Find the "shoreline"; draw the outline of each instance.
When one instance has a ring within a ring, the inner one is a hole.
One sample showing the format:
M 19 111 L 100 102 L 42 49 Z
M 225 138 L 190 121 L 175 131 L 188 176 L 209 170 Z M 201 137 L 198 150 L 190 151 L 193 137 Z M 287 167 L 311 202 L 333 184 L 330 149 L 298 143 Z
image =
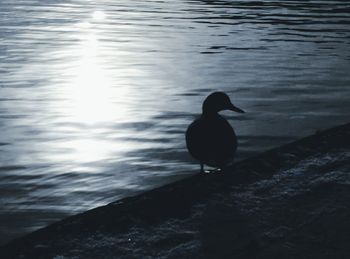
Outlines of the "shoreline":
M 0 248 L 0 253 L 6 258 L 52 258 L 56 256 L 86 258 L 101 256 L 105 258 L 129 258 L 161 256 L 167 258 L 188 256 L 192 258 L 227 256 L 266 258 L 270 256 L 284 256 L 292 251 L 297 255 L 299 250 L 308 250 L 311 258 L 341 258 L 350 252 L 349 250 L 328 248 L 327 253 L 323 252 L 327 247 L 308 246 L 304 248 L 293 243 L 291 222 L 284 223 L 278 211 L 266 212 L 266 207 L 252 206 L 249 213 L 245 214 L 244 209 L 254 198 L 275 207 L 275 203 L 281 202 L 281 209 L 287 203 L 286 211 L 292 208 L 288 197 L 277 202 L 280 197 L 264 193 L 266 188 L 278 189 L 281 184 L 285 190 L 294 189 L 301 195 L 309 188 L 313 178 L 308 178 L 310 174 L 320 179 L 327 173 L 339 171 L 344 172 L 336 180 L 330 179 L 324 190 L 316 194 L 331 203 L 339 202 L 342 218 L 350 215 L 349 209 L 343 204 L 350 195 L 346 184 L 338 186 L 338 181 L 342 176 L 347 182 L 348 176 L 344 173 L 348 168 L 350 163 L 347 156 L 350 150 L 350 123 L 329 129 L 238 162 L 225 172 L 209 174 L 197 174 L 173 183 L 130 197 L 69 217 L 27 235 L 11 241 Z M 265 231 L 263 224 L 254 223 L 254 219 L 259 222 L 254 210 L 260 208 L 262 215 L 270 213 L 275 219 L 271 224 L 270 238 L 277 242 L 274 238 L 291 239 L 275 247 L 264 243 L 263 238 L 255 233 Z M 318 204 L 318 198 L 309 202 L 305 196 L 305 203 L 300 203 L 298 208 L 292 210 L 297 216 L 304 206 Z M 247 188 L 253 188 L 253 194 L 241 204 L 238 198 L 247 192 Z M 340 246 L 348 239 L 341 229 L 347 230 L 350 224 L 338 228 L 339 234 L 345 241 L 337 241 Z M 322 203 L 315 210 L 324 210 L 318 217 L 324 217 L 328 212 Z M 323 198 L 323 193 L 334 187 L 336 191 Z M 296 177 L 303 172 L 300 179 L 290 182 L 288 186 L 285 181 Z M 303 223 L 308 226 L 314 222 L 304 223 L 308 220 L 300 218 L 296 225 Z M 305 188 L 297 185 L 304 179 L 310 179 L 305 184 Z M 269 182 L 269 187 L 256 187 L 263 182 Z M 278 178 L 284 178 L 284 182 L 275 185 Z M 139 251 L 132 251 L 136 247 L 146 247 Z M 218 222 L 223 220 L 228 223 L 223 225 Z M 149 239 L 157 239 L 151 245 Z M 328 200 L 331 195 L 336 201 Z M 246 217 L 252 221 L 246 224 Z M 247 226 L 240 230 L 239 225 Z M 283 258 L 301 258 L 291 256 Z M 182 231 L 177 232 L 175 226 Z M 235 237 L 234 231 L 240 235 Z M 200 206 L 205 207 L 204 213 Z M 332 214 L 332 219 L 338 217 Z M 163 233 L 159 228 L 164 227 Z M 165 231 L 168 235 L 162 236 Z M 220 242 L 214 240 L 215 236 Z M 319 236 L 323 235 L 321 230 Z M 315 233 L 314 239 L 318 237 Z M 275 224 L 278 228 L 274 229 Z

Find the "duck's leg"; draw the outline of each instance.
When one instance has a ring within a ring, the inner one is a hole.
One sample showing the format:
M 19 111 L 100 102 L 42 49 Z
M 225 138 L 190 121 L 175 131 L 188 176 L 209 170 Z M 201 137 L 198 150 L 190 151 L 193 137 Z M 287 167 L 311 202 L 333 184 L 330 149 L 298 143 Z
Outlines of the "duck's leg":
M 202 162 L 200 162 L 200 173 L 205 173 L 204 168 L 204 163 Z

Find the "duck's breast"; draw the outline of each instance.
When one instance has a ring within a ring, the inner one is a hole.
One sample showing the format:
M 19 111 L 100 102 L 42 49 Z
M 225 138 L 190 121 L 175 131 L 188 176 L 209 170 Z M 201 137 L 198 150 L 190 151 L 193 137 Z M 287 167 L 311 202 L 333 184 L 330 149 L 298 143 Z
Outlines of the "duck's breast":
M 186 139 L 188 150 L 192 156 L 208 165 L 215 166 L 222 166 L 232 161 L 237 147 L 237 139 L 234 131 L 230 124 L 225 119 L 220 116 L 210 117 L 211 118 L 202 117 L 194 121 L 188 128 L 186 134 Z

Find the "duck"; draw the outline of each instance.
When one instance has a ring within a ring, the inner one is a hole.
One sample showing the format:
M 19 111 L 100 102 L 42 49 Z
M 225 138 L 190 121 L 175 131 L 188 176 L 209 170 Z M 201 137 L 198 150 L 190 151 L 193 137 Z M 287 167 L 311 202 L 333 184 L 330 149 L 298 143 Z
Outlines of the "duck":
M 199 161 L 200 165 L 200 172 L 204 174 L 204 165 L 216 168 L 217 170 L 221 170 L 232 164 L 237 148 L 237 138 L 234 130 L 227 120 L 218 113 L 221 111 L 228 110 L 240 113 L 244 113 L 244 111 L 232 104 L 231 100 L 227 94 L 223 92 L 212 92 L 204 101 L 202 107 L 202 112 L 201 116 L 193 121 L 188 127 L 186 131 L 186 145 L 189 152 L 192 157 Z

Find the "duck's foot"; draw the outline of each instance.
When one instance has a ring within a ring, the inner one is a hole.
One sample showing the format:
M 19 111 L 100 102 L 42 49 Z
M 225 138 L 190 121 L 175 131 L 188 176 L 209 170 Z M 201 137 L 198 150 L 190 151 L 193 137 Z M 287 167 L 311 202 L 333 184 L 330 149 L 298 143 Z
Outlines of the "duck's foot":
M 222 171 L 222 169 L 220 168 L 216 168 L 212 170 L 210 170 L 212 174 L 213 173 L 221 173 Z
M 218 173 L 222 172 L 222 169 L 221 168 L 217 168 L 209 170 L 204 170 L 204 163 L 200 163 L 200 173 L 203 174 Z
M 201 173 L 209 174 L 216 173 L 220 173 L 223 171 L 219 168 L 214 168 L 216 169 L 206 170 L 201 171 Z
M 212 173 L 215 171 L 213 170 L 207 170 L 201 169 L 200 172 L 200 174 L 207 174 Z

